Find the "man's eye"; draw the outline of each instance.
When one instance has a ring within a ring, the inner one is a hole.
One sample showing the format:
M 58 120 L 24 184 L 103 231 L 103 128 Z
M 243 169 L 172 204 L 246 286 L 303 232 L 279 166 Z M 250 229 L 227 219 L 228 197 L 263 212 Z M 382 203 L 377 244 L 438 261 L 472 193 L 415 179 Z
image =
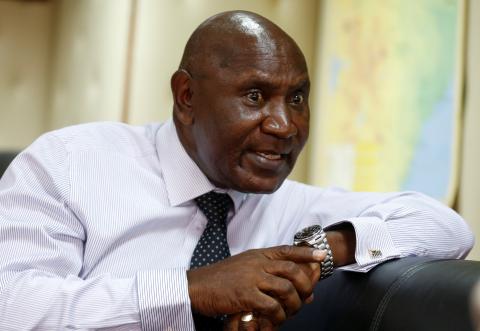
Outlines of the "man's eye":
M 252 91 L 247 94 L 247 96 L 248 100 L 254 103 L 258 103 L 262 102 L 263 99 L 262 94 L 258 91 Z
M 298 105 L 298 104 L 302 104 L 304 101 L 304 96 L 301 94 L 295 94 L 292 99 L 292 103 Z

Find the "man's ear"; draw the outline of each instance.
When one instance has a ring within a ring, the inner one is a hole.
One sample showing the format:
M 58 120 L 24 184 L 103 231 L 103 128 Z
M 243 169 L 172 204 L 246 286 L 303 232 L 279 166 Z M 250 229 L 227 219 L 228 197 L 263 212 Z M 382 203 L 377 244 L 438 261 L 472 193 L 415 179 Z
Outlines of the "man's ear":
M 171 82 L 171 87 L 173 95 L 174 103 L 174 114 L 181 123 L 185 125 L 191 125 L 193 122 L 193 113 L 192 106 L 191 102 L 193 93 L 192 88 L 192 77 L 187 71 L 183 69 L 179 69 L 172 75 Z

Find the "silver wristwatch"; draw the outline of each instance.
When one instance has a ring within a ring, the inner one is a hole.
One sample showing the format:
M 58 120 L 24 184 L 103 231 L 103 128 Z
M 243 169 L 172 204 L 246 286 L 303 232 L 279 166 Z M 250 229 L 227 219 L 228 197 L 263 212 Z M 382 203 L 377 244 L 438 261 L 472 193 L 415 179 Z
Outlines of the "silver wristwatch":
M 326 234 L 323 229 L 320 225 L 314 225 L 305 228 L 296 233 L 294 237 L 294 246 L 308 246 L 327 251 L 327 255 L 323 262 L 320 263 L 321 267 L 321 274 L 320 278 L 324 279 L 328 277 L 333 274 L 334 266 L 332 252 L 330 245 L 328 243 Z

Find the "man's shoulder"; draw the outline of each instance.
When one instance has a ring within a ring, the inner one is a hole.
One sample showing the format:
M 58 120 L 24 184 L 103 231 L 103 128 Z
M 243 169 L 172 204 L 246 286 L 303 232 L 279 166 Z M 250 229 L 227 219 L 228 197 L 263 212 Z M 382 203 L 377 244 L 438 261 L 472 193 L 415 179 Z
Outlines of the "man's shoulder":
M 149 154 L 155 151 L 155 136 L 156 132 L 161 125 L 158 123 L 141 126 L 135 126 L 119 122 L 94 122 L 70 126 L 46 133 L 40 140 L 45 139 L 55 139 L 59 141 L 69 153 L 84 152 L 116 152 L 137 155 Z

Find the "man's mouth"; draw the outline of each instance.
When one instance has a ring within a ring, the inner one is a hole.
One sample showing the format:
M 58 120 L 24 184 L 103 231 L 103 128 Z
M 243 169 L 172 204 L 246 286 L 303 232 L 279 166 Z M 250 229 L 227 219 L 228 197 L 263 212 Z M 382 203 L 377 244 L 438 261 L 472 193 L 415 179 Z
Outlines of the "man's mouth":
M 282 169 L 287 166 L 287 162 L 289 154 L 285 153 L 279 153 L 275 151 L 252 151 L 246 155 L 248 160 L 249 160 L 250 164 L 254 166 L 255 168 L 270 172 L 272 171 L 276 173 Z
M 260 156 L 269 160 L 282 160 L 280 159 L 285 158 L 286 154 L 279 154 L 264 152 L 255 152 Z

